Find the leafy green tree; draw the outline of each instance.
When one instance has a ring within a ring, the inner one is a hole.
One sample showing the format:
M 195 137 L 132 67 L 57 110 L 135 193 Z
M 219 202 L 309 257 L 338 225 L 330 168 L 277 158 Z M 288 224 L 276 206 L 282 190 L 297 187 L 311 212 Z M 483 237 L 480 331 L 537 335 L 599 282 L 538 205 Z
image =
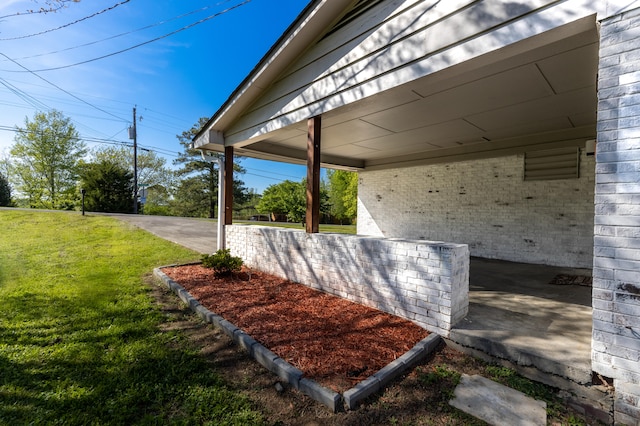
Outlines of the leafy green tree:
M 11 206 L 11 188 L 7 179 L 1 172 L 0 175 L 0 206 Z
M 86 164 L 81 168 L 80 177 L 81 188 L 86 191 L 85 200 L 85 208 L 89 211 L 99 212 L 128 213 L 132 212 L 133 208 L 133 176 L 131 172 L 117 163 L 104 160 L 99 162 Z
M 267 187 L 263 193 L 262 197 L 256 206 L 257 211 L 263 214 L 282 214 L 287 215 L 287 221 L 303 223 L 306 215 L 306 179 L 300 182 L 295 182 L 288 180 Z M 328 213 L 329 207 L 327 190 L 323 184 L 320 189 L 321 205 L 320 211 L 325 214 Z
M 193 138 L 207 122 L 208 118 L 202 118 L 189 130 L 176 137 L 185 150 L 173 163 L 182 167 L 176 172 L 179 179 L 172 204 L 172 209 L 176 215 L 185 216 L 205 217 L 214 218 L 217 210 L 218 188 L 218 171 L 215 159 L 219 154 L 215 154 L 207 159 L 203 159 L 200 151 L 190 147 Z M 242 174 L 246 171 L 238 164 L 234 163 L 234 178 L 233 183 L 234 203 L 243 204 L 249 195 L 243 181 L 237 178 L 237 174 Z
M 148 187 L 160 185 L 166 188 L 171 187 L 173 181 L 174 175 L 172 171 L 166 167 L 166 160 L 153 151 L 138 149 L 137 164 L 138 180 L 139 184 L 144 184 Z M 106 161 L 118 164 L 123 168 L 129 170 L 133 176 L 134 169 L 133 164 L 133 148 L 125 146 L 107 146 L 92 152 L 96 162 Z
M 171 216 L 172 212 L 170 206 L 171 196 L 167 188 L 161 185 L 155 185 L 147 188 L 147 197 L 146 202 L 143 207 L 143 214 L 148 215 L 154 215 Z
M 327 178 L 329 183 L 329 187 L 328 191 L 329 195 L 330 211 L 332 216 L 341 222 L 349 219 L 346 214 L 346 208 L 343 200 L 345 191 L 348 184 L 348 172 L 340 170 L 327 170 Z
M 294 222 L 303 222 L 306 211 L 306 190 L 302 183 L 286 180 L 278 184 L 271 185 L 265 189 L 260 200 L 256 206 L 257 211 L 264 214 L 285 214 L 288 220 Z
M 345 208 L 345 215 L 353 221 L 357 218 L 358 184 L 358 173 L 351 173 L 348 179 L 348 183 L 344 193 L 343 200 Z
M 211 211 L 211 205 L 210 192 L 208 188 L 203 189 L 201 177 L 197 176 L 183 178 L 179 180 L 173 198 L 170 202 L 170 210 L 172 215 L 184 217 L 212 217 L 215 208 Z M 217 203 L 217 196 L 214 201 Z
M 11 160 L 10 156 L 6 154 L 3 152 L 4 153 L 0 153 L 0 174 L 2 174 L 8 179 L 9 179 L 11 170 Z
M 327 170 L 327 177 L 330 185 L 328 190 L 329 196 L 330 211 L 334 218 L 341 221 L 354 221 L 357 215 L 357 173 L 340 170 Z
M 31 121 L 26 117 L 24 128 L 17 128 L 15 142 L 10 151 L 13 158 L 12 170 L 16 183 L 16 189 L 27 197 L 29 206 L 37 208 L 68 209 L 73 207 L 76 196 L 75 188 L 77 179 L 79 161 L 87 152 L 84 143 L 79 139 L 79 135 L 69 118 L 65 117 L 61 112 L 54 110 L 46 113 L 36 113 Z
M 245 202 L 241 204 L 237 203 L 234 203 L 234 211 L 240 218 L 245 219 L 255 216 L 258 211 L 256 210 L 256 206 L 262 197 L 260 193 L 259 195 L 254 188 L 250 188 L 247 192 L 247 198 Z

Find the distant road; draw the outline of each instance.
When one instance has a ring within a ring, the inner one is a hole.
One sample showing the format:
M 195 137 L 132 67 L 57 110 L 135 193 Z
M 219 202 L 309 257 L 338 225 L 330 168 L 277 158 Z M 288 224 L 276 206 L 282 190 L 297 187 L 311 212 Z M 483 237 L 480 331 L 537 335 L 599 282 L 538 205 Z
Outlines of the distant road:
M 132 224 L 157 236 L 204 254 L 214 253 L 217 248 L 217 220 L 213 219 L 203 219 L 163 216 L 124 214 L 98 213 L 86 213 L 92 215 L 100 214 L 113 217 Z
M 157 236 L 204 254 L 209 254 L 214 253 L 217 249 L 217 219 L 211 219 L 189 218 L 164 216 L 142 215 L 107 213 L 87 212 L 86 215 L 103 215 L 113 217 L 132 224 Z M 17 210 L 47 212 L 65 212 L 60 210 L 29 209 L 27 208 L 10 208 L 0 207 L 0 210 Z M 68 211 L 69 214 L 80 214 L 80 212 Z

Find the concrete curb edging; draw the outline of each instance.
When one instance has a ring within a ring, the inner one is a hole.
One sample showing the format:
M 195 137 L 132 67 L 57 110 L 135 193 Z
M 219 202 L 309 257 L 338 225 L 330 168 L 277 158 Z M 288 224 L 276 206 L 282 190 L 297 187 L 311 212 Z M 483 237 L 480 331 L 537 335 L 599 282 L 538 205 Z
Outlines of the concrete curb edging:
M 343 395 L 347 409 L 355 409 L 360 402 L 371 395 L 384 388 L 394 380 L 406 371 L 414 367 L 436 349 L 442 340 L 438 334 L 432 333 L 424 339 L 419 342 L 410 350 L 397 359 L 352 388 L 344 392 Z
M 261 365 L 304 394 L 328 407 L 335 413 L 341 410 L 344 406 L 351 410 L 356 408 L 361 401 L 385 387 L 397 377 L 423 360 L 437 347 L 442 340 L 440 336 L 433 333 L 418 343 L 410 350 L 397 359 L 341 395 L 333 390 L 324 387 L 313 380 L 304 377 L 304 372 L 296 368 L 278 356 L 242 330 L 220 316 L 210 311 L 194 298 L 182 287 L 165 274 L 161 269 L 181 265 L 169 265 L 153 269 L 154 276 L 162 281 L 166 287 L 172 291 L 195 313 L 204 321 L 210 323 L 228 335 L 236 344 L 242 348 Z

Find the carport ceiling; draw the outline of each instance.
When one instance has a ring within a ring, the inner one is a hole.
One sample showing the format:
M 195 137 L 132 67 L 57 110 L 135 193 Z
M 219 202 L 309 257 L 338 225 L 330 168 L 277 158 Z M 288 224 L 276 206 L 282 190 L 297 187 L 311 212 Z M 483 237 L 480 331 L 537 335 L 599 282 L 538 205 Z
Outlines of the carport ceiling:
M 546 35 L 545 43 L 531 41 L 504 49 L 327 113 L 323 115 L 322 151 L 325 158 L 344 159 L 343 164 L 365 168 L 393 167 L 441 158 L 504 153 L 509 149 L 531 147 L 547 148 L 556 141 L 583 140 L 595 137 L 596 121 L 596 80 L 598 57 L 598 36 L 594 23 L 589 30 L 575 33 L 568 37 L 552 40 Z M 306 122 L 301 122 L 267 135 L 264 139 L 239 149 L 237 153 L 265 158 L 276 158 L 283 155 L 304 160 L 306 145 Z

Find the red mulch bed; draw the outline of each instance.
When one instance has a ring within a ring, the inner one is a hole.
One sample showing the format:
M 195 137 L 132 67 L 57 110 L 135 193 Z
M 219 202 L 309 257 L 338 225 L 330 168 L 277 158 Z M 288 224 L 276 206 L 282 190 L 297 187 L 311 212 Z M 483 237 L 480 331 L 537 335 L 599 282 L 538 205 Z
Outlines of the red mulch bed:
M 428 335 L 427 331 L 407 320 L 330 295 L 262 272 L 245 270 L 240 274 L 232 277 L 216 278 L 212 270 L 196 265 L 163 268 L 166 274 L 183 287 L 205 307 L 236 325 L 286 361 L 304 372 L 306 376 L 340 393 L 376 372 L 403 354 Z

